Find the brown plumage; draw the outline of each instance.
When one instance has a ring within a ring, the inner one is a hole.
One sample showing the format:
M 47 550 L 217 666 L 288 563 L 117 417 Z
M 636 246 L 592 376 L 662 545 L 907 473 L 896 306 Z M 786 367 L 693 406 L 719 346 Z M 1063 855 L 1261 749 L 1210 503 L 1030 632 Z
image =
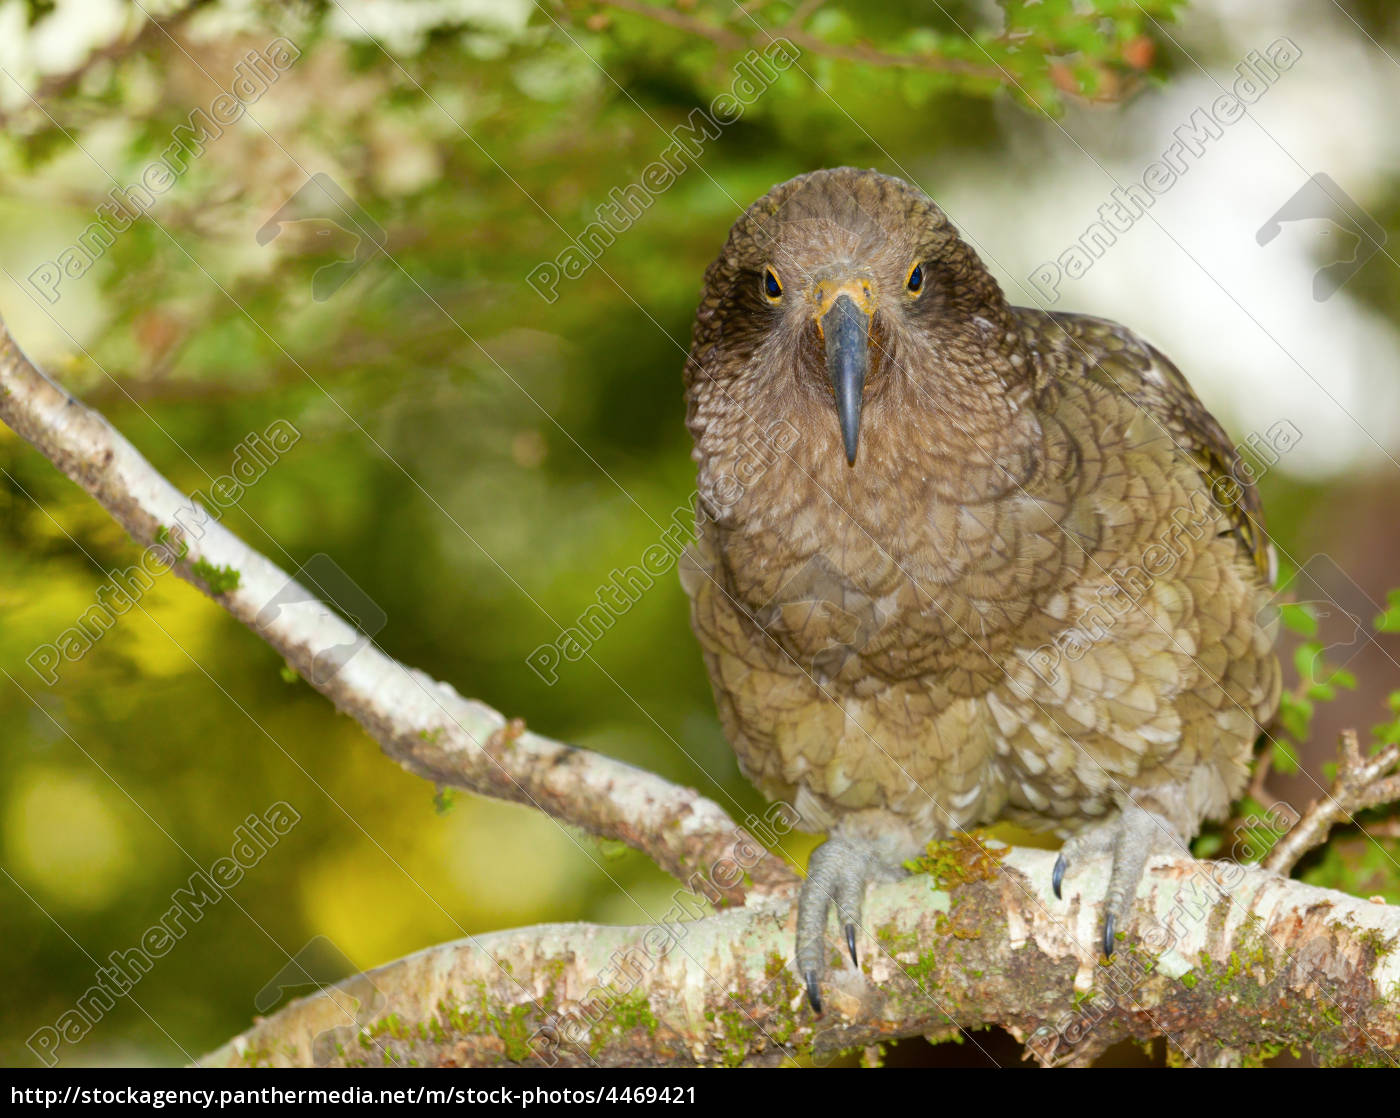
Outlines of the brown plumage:
M 1009 306 L 992 276 L 935 205 L 909 184 L 866 170 L 819 171 L 777 186 L 742 215 L 706 276 L 685 380 L 699 479 L 698 536 L 681 569 L 723 725 L 744 771 L 766 796 L 793 804 L 805 829 L 831 836 L 814 855 L 799 907 L 797 961 L 817 1006 L 828 904 L 835 902 L 852 952 L 863 886 L 950 831 L 1003 818 L 1070 836 L 1065 855 L 1113 854 L 1104 940 L 1110 952 L 1149 853 L 1185 842 L 1241 792 L 1256 728 L 1276 710 L 1280 679 L 1267 610 L 1270 554 L 1254 489 L 1234 482 L 1236 452 L 1171 362 L 1128 330 L 1104 320 Z

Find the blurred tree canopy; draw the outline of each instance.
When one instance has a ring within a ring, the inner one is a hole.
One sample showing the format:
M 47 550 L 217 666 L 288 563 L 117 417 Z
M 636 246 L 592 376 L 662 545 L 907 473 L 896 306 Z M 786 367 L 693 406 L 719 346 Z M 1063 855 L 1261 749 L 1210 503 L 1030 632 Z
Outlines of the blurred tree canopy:
M 37 363 L 110 418 L 179 488 L 207 493 L 248 437 L 287 422 L 300 436 L 223 514 L 230 528 L 289 570 L 324 552 L 383 610 L 383 649 L 542 730 L 692 784 L 739 816 L 762 808 L 721 737 L 675 575 L 665 574 L 551 684 L 526 664 L 669 528 L 693 487 L 679 378 L 701 274 L 741 209 L 775 182 L 818 166 L 869 164 L 928 183 L 963 158 L 995 158 L 1009 123 L 1104 108 L 1167 80 L 1182 62 L 1162 29 L 1181 12 L 1180 0 L 838 3 L 676 2 L 93 3 L 0 6 L 0 243 L 5 315 Z M 306 942 L 323 935 L 357 968 L 479 930 L 544 920 L 649 921 L 675 888 L 643 859 L 510 805 L 444 796 L 388 764 L 371 742 L 214 605 L 166 576 L 49 682 L 30 663 L 92 608 L 107 572 L 131 566 L 136 550 L 106 514 L 10 432 L 0 429 L 0 721 L 0 938 L 5 944 L 0 1060 L 33 1063 L 24 1038 L 70 1009 L 109 954 L 137 944 L 193 870 L 227 854 L 245 818 L 285 799 L 302 820 L 65 1059 L 181 1062 L 238 1031 L 255 1012 L 254 996 Z M 641 186 L 647 205 L 545 282 L 615 195 Z M 728 93 L 740 109 L 696 135 L 696 115 Z M 652 190 L 647 171 L 670 149 L 669 182 Z M 306 191 L 329 180 L 333 206 Z

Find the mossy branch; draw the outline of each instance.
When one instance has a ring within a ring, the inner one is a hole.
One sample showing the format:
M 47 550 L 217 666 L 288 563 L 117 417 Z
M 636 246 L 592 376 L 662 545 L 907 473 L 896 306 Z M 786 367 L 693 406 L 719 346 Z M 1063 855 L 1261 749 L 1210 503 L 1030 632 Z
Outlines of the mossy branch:
M 1107 965 L 1090 951 L 1099 914 L 1081 898 L 1102 895 L 1108 866 L 1088 864 L 1062 903 L 1049 892 L 1053 853 L 1017 848 L 992 864 L 974 843 L 955 839 L 939 850 L 939 877 L 922 874 L 869 890 L 859 972 L 833 950 L 826 1016 L 815 1019 L 786 960 L 794 933 L 789 905 L 771 898 L 672 928 L 547 924 L 434 947 L 290 1004 L 200 1061 L 204 1065 L 652 1066 L 823 1063 L 842 1053 L 913 1035 L 943 1038 L 993 1023 L 1009 1029 L 1042 1064 L 1087 1063 L 1117 1041 L 1167 1036 L 1173 1061 L 1188 1065 L 1259 1061 L 1287 1049 L 1312 1051 L 1323 1062 L 1396 1066 L 1400 1037 L 1400 911 L 1278 877 L 1256 867 L 1213 868 L 1187 859 L 1153 862 L 1136 911 L 1144 942 L 1129 940 Z

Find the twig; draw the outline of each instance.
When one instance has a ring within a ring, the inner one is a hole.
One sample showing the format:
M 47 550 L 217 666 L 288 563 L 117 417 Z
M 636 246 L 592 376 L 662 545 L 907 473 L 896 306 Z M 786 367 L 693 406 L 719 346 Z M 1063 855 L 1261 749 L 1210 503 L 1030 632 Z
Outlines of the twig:
M 1325 842 L 1332 828 L 1343 821 L 1350 821 L 1356 812 L 1400 800 L 1400 776 L 1391 773 L 1400 762 L 1400 745 L 1390 743 L 1373 756 L 1363 758 L 1355 730 L 1347 729 L 1340 734 L 1339 753 L 1336 776 L 1329 792 L 1312 803 L 1299 821 L 1275 846 L 1263 863 L 1267 869 L 1286 875 L 1311 850 Z
M 115 40 L 94 50 L 70 70 L 44 77 L 31 93 L 34 101 L 26 99 L 21 103 L 28 108 L 36 101 L 43 104 L 78 82 L 99 63 L 105 61 L 117 61 L 146 48 L 158 34 L 168 35 L 179 29 L 189 13 L 182 12 L 172 17 L 157 19 L 141 16 L 139 29 L 133 34 L 124 32 Z M 0 113 L 0 124 L 8 124 L 13 114 Z
M 785 30 L 802 30 L 811 18 L 824 4 L 826 0 L 803 0 L 795 8 L 785 24 Z
M 649 4 L 642 0 L 598 0 L 598 4 L 657 22 L 677 30 L 706 39 L 728 53 L 761 48 L 784 39 L 802 51 L 843 61 L 882 68 L 897 68 L 951 74 L 1005 84 L 1011 79 L 1000 68 L 938 54 L 892 54 L 866 44 L 837 44 L 828 42 L 804 30 L 796 20 L 790 21 L 775 29 L 757 28 L 749 35 L 742 35 L 664 6 Z
M 746 37 L 667 7 L 655 6 L 640 0 L 601 0 L 601 6 L 609 7 L 643 17 L 695 36 L 707 39 L 722 49 L 728 51 L 739 51 L 751 46 L 750 40 Z

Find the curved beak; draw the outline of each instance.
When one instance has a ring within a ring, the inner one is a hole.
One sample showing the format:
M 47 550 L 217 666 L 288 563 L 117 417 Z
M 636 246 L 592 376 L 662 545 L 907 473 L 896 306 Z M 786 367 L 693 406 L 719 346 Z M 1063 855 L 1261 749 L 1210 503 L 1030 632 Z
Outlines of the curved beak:
M 848 464 L 854 465 L 857 451 L 864 385 L 869 368 L 869 339 L 871 315 L 849 295 L 841 293 L 819 319 L 825 344 L 827 371 L 834 392 L 837 411 Z

